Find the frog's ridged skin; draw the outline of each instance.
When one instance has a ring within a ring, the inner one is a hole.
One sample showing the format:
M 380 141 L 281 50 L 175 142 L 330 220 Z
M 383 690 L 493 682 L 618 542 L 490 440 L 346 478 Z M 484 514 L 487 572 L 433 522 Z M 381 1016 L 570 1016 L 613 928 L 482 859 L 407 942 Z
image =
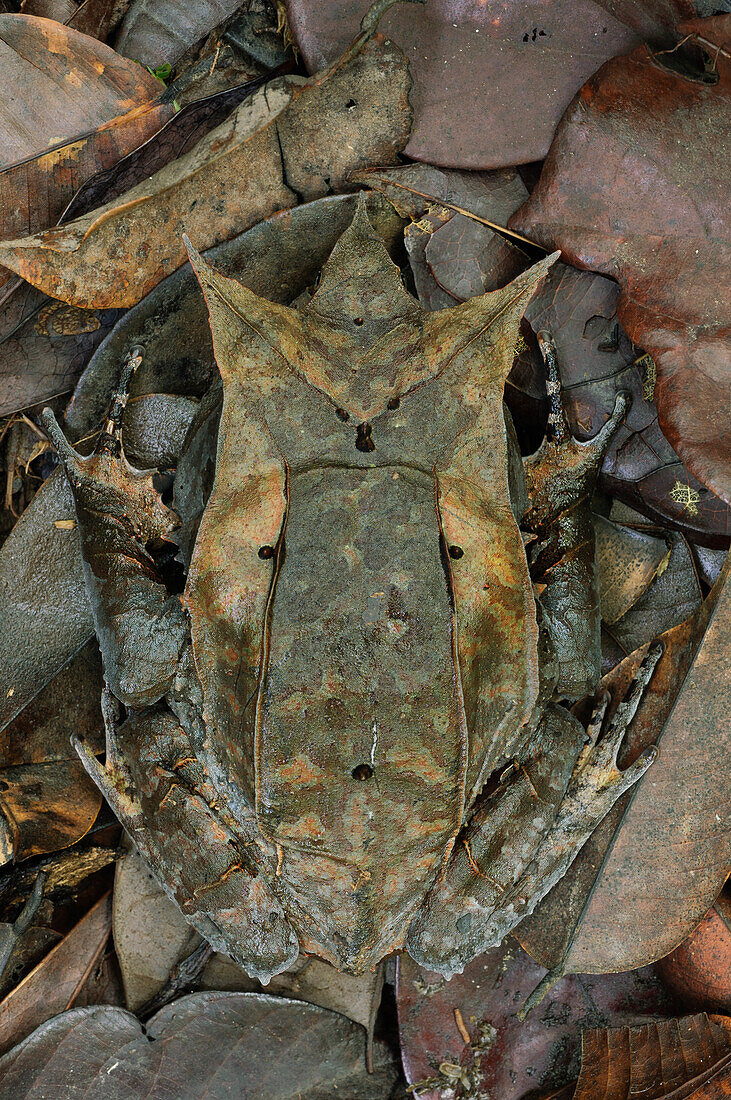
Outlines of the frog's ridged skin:
M 118 423 L 89 460 L 73 453 L 51 418 L 47 421 L 74 488 L 107 682 L 133 713 L 118 729 L 107 698 L 108 759 L 103 768 L 81 747 L 86 766 L 183 913 L 210 941 L 263 981 L 289 965 L 300 947 L 355 973 L 371 968 L 390 951 L 406 946 L 418 960 L 449 975 L 510 930 L 566 868 L 596 824 L 649 761 L 621 774 L 605 748 L 598 764 L 576 720 L 549 700 L 560 664 L 551 645 L 560 616 L 554 604 L 541 629 L 521 535 L 509 493 L 510 455 L 501 399 L 523 311 L 555 255 L 534 266 L 503 289 L 438 313 L 425 312 L 405 289 L 361 202 L 354 220 L 334 249 L 313 298 L 299 310 L 269 302 L 213 270 L 191 249 L 191 260 L 207 302 L 223 393 L 215 482 L 198 531 L 182 600 L 169 596 L 144 545 L 153 478 L 128 466 L 118 442 Z M 571 444 L 577 490 L 560 474 L 560 507 L 588 499 L 592 472 L 622 412 L 619 406 L 596 446 Z M 560 459 L 548 443 L 529 465 L 530 481 L 549 503 L 529 514 L 541 546 L 553 547 L 545 522 L 556 502 L 541 479 Z M 488 798 L 482 788 L 498 766 L 504 770 Z M 154 530 L 163 535 L 173 520 L 163 511 Z M 164 648 L 157 636 L 165 620 L 173 627 Z M 127 486 L 140 497 L 130 519 Z

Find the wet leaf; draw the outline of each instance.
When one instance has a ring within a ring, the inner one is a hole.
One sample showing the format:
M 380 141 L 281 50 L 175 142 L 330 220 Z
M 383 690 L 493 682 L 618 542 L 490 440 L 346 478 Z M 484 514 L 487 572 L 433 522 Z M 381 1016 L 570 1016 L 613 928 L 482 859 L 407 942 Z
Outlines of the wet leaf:
M 631 1027 L 592 1029 L 584 1033 L 581 1070 L 574 1091 L 566 1095 L 574 1100 L 628 1100 L 639 1095 L 645 1100 L 714 1100 L 731 1094 L 731 1019 L 701 1014 Z
M 96 40 L 50 20 L 30 16 L 4 14 L 0 16 L 0 64 L 3 70 L 4 109 L 0 109 L 0 240 L 21 237 L 53 225 L 80 185 L 95 173 L 110 166 L 157 131 L 174 112 L 173 104 L 158 103 L 161 85 L 139 65 L 122 58 Z M 9 276 L 0 270 L 0 286 Z
M 475 1088 L 466 1095 L 485 1095 L 506 1100 L 518 1100 L 574 1079 L 578 1073 L 582 1028 L 614 1024 L 630 1024 L 672 1013 L 676 1006 L 652 967 L 615 975 L 576 975 L 562 979 L 523 1022 L 517 1012 L 546 972 L 509 938 L 501 947 L 492 949 L 469 964 L 463 973 L 447 981 L 441 975 L 422 969 L 404 954 L 398 961 L 397 998 L 402 1056 L 407 1079 L 411 1084 L 436 1078 L 443 1090 L 462 1071 Z M 419 1100 L 438 1100 L 442 1094 L 433 1086 L 416 1091 Z
M 93 967 L 100 960 L 111 934 L 111 896 L 108 892 L 89 912 L 49 953 L 0 1004 L 0 1053 L 3 1054 L 47 1020 L 74 1006 Z
M 513 218 L 510 225 L 547 247 L 559 247 L 571 262 L 614 276 L 623 288 L 618 317 L 632 339 L 653 357 L 658 372 L 655 393 L 661 429 L 693 474 L 725 500 L 731 500 L 731 434 L 718 415 L 727 402 L 728 330 L 724 291 L 728 283 L 729 255 L 726 144 L 731 74 L 727 51 L 712 46 L 728 36 L 731 15 L 687 22 L 682 29 L 702 37 L 715 60 L 707 81 L 687 77 L 663 67 L 645 46 L 607 63 L 580 91 L 562 119 L 539 182 L 529 201 Z
M 685 0 L 663 0 L 659 3 L 577 0 L 536 3 L 529 0 L 508 5 L 495 0 L 466 4 L 453 0 L 431 0 L 425 11 L 409 8 L 391 12 L 381 27 L 401 47 L 413 65 L 415 126 L 406 153 L 415 159 L 452 167 L 495 168 L 544 158 L 557 123 L 575 91 L 607 58 L 635 47 L 641 35 L 663 46 L 674 45 L 673 27 L 679 19 L 694 14 Z M 366 0 L 286 0 L 291 29 L 308 68 L 312 71 L 338 56 L 368 5 Z
M 123 21 L 115 40 L 115 49 L 124 56 L 139 59 L 144 65 L 155 66 L 164 61 L 173 66 L 188 48 L 204 37 L 216 26 L 235 13 L 241 5 L 241 0 L 196 0 L 196 4 L 182 4 L 177 0 L 134 0 Z
M 92 641 L 60 672 L 0 734 L 0 809 L 13 837 L 13 855 L 17 860 L 66 847 L 81 838 L 93 824 L 101 804 L 99 793 L 88 777 L 70 742 L 71 735 L 88 737 L 95 751 L 103 751 L 100 701 L 103 684 L 101 662 L 96 642 Z
M 0 1061 L 0 1100 L 28 1100 L 42 1090 L 51 1095 L 63 1095 L 81 1073 L 87 1094 L 97 1090 L 108 1100 L 165 1100 L 174 1095 L 193 1100 L 228 1100 L 233 1095 L 267 1096 L 267 1100 L 322 1100 L 337 1095 L 354 1100 L 377 1100 L 387 1095 L 398 1077 L 393 1057 L 384 1043 L 375 1044 L 375 1073 L 365 1071 L 363 1029 L 339 1015 L 314 1006 L 259 994 L 206 992 L 190 995 L 161 1010 L 146 1025 L 146 1035 L 133 1015 L 120 1009 L 100 1007 L 74 1010 L 46 1023 Z
M 306 82 L 280 79 L 269 84 L 186 154 L 128 192 L 122 198 L 60 228 L 0 246 L 0 260 L 41 289 L 65 301 L 84 306 L 132 305 L 184 262 L 183 229 L 201 250 L 235 235 L 276 211 L 343 187 L 348 173 L 376 162 L 392 163 L 409 135 L 411 116 L 408 99 L 410 80 L 404 55 L 380 36 L 363 41 L 363 35 L 341 62 Z
M 722 893 L 697 927 L 675 950 L 659 961 L 658 966 L 666 985 L 678 995 L 684 1005 L 692 1008 L 724 1013 L 731 1011 L 731 899 L 727 893 Z
M 565 973 L 616 971 L 643 965 L 668 953 L 692 931 L 708 910 L 723 885 L 731 858 L 731 838 L 725 708 L 731 592 L 727 580 L 731 567 L 728 563 L 712 592 L 695 616 L 660 637 L 665 649 L 632 724 L 618 763 L 624 768 L 652 743 L 660 748 L 656 761 L 635 787 L 616 804 L 581 851 L 569 874 L 548 894 L 534 914 L 519 925 L 514 935 L 541 964 Z M 602 680 L 600 687 L 612 694 L 612 710 L 622 698 L 648 647 L 642 646 Z

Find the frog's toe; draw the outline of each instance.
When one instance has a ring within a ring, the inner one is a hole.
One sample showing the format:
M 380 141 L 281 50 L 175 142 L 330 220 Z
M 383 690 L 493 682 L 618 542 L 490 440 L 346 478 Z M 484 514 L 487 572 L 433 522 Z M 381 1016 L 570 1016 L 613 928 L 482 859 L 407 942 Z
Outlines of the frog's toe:
M 503 934 L 494 923 L 492 910 L 487 912 L 475 899 L 463 898 L 455 900 L 457 904 L 439 908 L 429 907 L 419 913 L 410 926 L 406 942 L 406 948 L 409 954 L 419 965 L 439 973 L 448 978 L 462 972 L 467 964 L 478 955 L 501 942 Z

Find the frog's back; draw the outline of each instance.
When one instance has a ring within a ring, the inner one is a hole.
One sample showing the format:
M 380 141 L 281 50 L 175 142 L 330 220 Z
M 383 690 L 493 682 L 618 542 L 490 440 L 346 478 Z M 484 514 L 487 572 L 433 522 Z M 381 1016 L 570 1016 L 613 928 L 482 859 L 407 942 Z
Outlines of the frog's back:
M 299 922 L 313 940 L 335 945 L 346 966 L 382 956 L 420 902 L 461 822 L 466 748 L 459 685 L 454 673 L 452 599 L 442 560 L 433 475 L 405 466 L 359 468 L 334 466 L 292 473 L 283 547 L 270 607 L 268 653 L 257 740 L 257 811 L 260 825 L 280 848 L 279 881 L 302 916 Z
M 360 213 L 333 253 L 312 303 L 299 312 L 269 303 L 197 262 L 225 388 L 216 481 L 199 533 L 186 592 L 208 733 L 202 750 L 212 771 L 243 791 L 270 846 L 271 883 L 299 931 L 302 946 L 350 969 L 363 970 L 405 940 L 408 923 L 449 854 L 475 792 L 531 712 L 537 689 L 536 626 L 526 562 L 509 501 L 502 390 L 519 318 L 542 272 L 528 273 L 507 297 L 500 291 L 441 314 L 427 314 L 401 287 L 396 269 Z

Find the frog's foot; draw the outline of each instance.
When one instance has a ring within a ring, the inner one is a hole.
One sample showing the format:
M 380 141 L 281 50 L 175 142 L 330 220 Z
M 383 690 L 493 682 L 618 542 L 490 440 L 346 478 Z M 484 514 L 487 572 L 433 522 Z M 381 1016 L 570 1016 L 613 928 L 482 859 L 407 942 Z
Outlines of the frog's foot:
M 563 744 L 557 741 L 553 750 L 567 754 L 574 769 L 564 788 L 559 770 L 552 773 L 547 792 L 545 783 L 535 783 L 536 795 L 531 814 L 527 800 L 512 819 L 512 834 L 502 822 L 504 794 L 493 804 L 494 795 L 478 812 L 458 843 L 442 876 L 435 885 L 408 932 L 407 950 L 420 964 L 451 977 L 478 954 L 500 944 L 505 937 L 561 879 L 590 835 L 616 802 L 648 770 L 657 753 L 652 747 L 622 772 L 617 766 L 617 753 L 661 654 L 660 646 L 651 650 L 639 671 L 626 701 L 621 704 L 604 734 L 599 736 L 608 700 L 602 699 L 589 727 L 589 743 L 573 755 L 565 710 Z M 535 777 L 540 761 L 527 764 Z M 556 796 L 563 789 L 563 797 L 558 806 Z
M 599 678 L 601 666 L 599 594 L 596 581 L 594 531 L 590 500 L 603 457 L 628 405 L 627 395 L 617 394 L 613 413 L 595 437 L 583 443 L 573 438 L 563 407 L 555 349 L 549 334 L 542 332 L 537 335 L 547 368 L 547 388 L 551 405 L 548 436 L 535 454 L 523 460 L 531 505 L 522 522 L 537 538 L 530 548 L 531 573 L 535 582 L 546 585 L 541 600 L 544 624 L 558 660 L 558 679 L 555 692 L 559 697 L 577 699 L 593 691 Z
M 121 445 L 121 420 L 134 371 L 141 360 L 141 349 L 134 347 L 127 356 L 108 417 L 92 454 L 84 457 L 69 444 L 50 409 L 43 410 L 44 427 L 59 456 L 72 488 L 80 531 L 88 592 L 107 676 L 117 696 L 128 706 L 139 707 L 155 702 L 170 686 L 179 654 L 188 632 L 180 598 L 169 596 L 149 549 L 168 536 L 175 524 L 174 514 L 165 506 L 153 481 L 156 471 L 138 471 L 127 462 Z
M 134 715 L 118 728 L 111 695 L 107 691 L 103 706 L 107 737 L 107 765 L 102 767 L 84 743 L 74 742 L 85 767 L 133 839 L 157 879 L 188 920 L 216 950 L 225 953 L 253 977 L 265 983 L 292 964 L 299 953 L 298 939 L 266 880 L 259 853 L 244 845 L 216 808 L 210 786 L 183 730 L 169 712 L 161 708 L 145 715 Z

